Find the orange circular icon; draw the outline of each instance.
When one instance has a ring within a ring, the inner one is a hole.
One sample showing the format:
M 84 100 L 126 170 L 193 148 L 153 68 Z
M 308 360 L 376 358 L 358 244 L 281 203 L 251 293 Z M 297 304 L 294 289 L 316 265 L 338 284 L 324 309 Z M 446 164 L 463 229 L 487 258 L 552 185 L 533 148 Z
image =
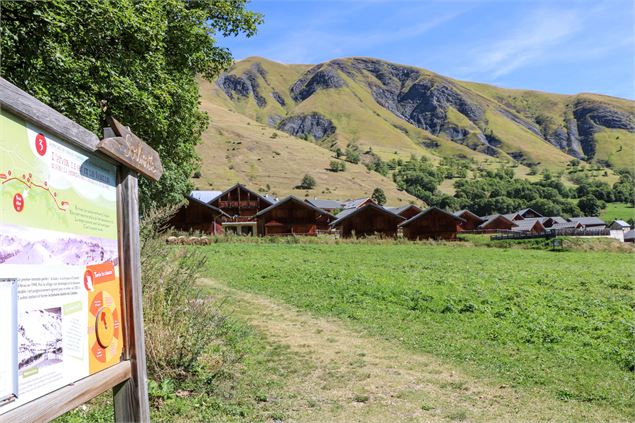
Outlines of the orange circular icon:
M 112 341 L 114 336 L 115 324 L 112 312 L 109 307 L 103 307 L 98 310 L 96 317 L 96 326 L 95 324 L 97 339 L 98 343 L 100 344 L 102 348 L 106 348 L 110 345 Z

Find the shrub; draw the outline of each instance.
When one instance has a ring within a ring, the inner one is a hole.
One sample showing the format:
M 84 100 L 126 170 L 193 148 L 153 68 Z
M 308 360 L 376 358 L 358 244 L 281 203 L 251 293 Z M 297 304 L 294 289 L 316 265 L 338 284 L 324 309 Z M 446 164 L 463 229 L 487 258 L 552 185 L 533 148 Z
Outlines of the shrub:
M 375 188 L 373 192 L 371 197 L 376 203 L 380 205 L 384 205 L 386 202 L 386 196 L 382 188 Z
M 345 171 L 346 167 L 345 163 L 341 161 L 337 160 L 331 160 L 329 166 L 329 170 L 330 170 L 334 172 L 340 172 Z
M 147 365 L 149 377 L 158 381 L 170 379 L 177 380 L 187 378 L 208 346 L 219 338 L 225 319 L 218 309 L 210 304 L 196 283 L 200 276 L 206 261 L 205 255 L 201 250 L 184 246 L 168 246 L 160 233 L 171 213 L 153 210 L 146 214 L 141 225 L 141 263 L 143 279 L 143 304 Z
M 315 178 L 308 174 L 305 174 L 299 186 L 299 188 L 304 189 L 311 189 L 315 188 L 316 184 L 316 182 Z

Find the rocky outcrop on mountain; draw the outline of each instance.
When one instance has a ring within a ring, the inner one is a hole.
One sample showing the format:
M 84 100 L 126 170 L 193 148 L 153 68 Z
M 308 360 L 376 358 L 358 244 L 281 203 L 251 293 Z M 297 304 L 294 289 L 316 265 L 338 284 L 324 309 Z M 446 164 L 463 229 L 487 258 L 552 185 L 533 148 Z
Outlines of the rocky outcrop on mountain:
M 584 153 L 589 158 L 595 157 L 596 147 L 594 136 L 602 127 L 614 129 L 623 129 L 631 132 L 635 132 L 635 118 L 631 115 L 627 114 L 600 102 L 591 102 L 584 100 L 577 100 L 573 107 L 573 115 L 577 123 L 577 130 L 580 144 Z
M 278 124 L 279 129 L 292 135 L 297 137 L 306 138 L 311 137 L 316 140 L 321 140 L 335 134 L 336 128 L 332 121 L 331 121 L 319 113 L 311 113 L 309 114 L 303 114 L 287 117 Z
M 286 104 L 286 102 L 282 96 L 276 91 L 272 91 L 271 94 L 271 95 L 280 105 L 284 107 Z
M 292 98 L 297 102 L 303 101 L 320 89 L 325 89 L 340 88 L 344 86 L 345 82 L 333 67 L 326 65 L 318 65 L 310 69 L 297 81 L 291 86 L 290 90 Z
M 498 110 L 502 115 L 531 132 L 539 137 L 543 135 L 540 129 L 535 126 L 524 119 L 507 110 L 503 108 L 499 108 Z
M 224 74 L 219 77 L 217 83 L 220 87 L 230 99 L 246 98 L 252 95 L 255 100 L 257 105 L 262 108 L 268 103 L 260 92 L 260 85 L 258 81 L 258 75 L 266 82 L 267 74 L 265 69 L 258 63 L 253 65 L 239 77 L 232 74 Z

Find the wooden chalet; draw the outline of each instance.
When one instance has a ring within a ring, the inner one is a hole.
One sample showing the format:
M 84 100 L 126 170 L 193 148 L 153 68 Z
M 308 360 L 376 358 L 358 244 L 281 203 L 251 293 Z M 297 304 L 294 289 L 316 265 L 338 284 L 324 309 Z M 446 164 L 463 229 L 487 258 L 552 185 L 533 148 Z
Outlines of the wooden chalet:
M 209 202 L 210 205 L 223 211 L 228 217 L 224 219 L 222 225 L 225 232 L 232 232 L 243 235 L 256 235 L 257 230 L 255 217 L 257 213 L 269 207 L 274 204 L 274 200 L 268 199 L 238 183 L 222 193 Z
M 488 216 L 487 220 L 478 226 L 477 229 L 488 232 L 494 232 L 504 230 L 510 230 L 517 225 L 518 221 L 513 221 L 503 215 L 494 215 L 492 216 Z
M 397 207 L 384 207 L 388 210 L 406 219 L 410 219 L 420 213 L 422 210 L 421 208 L 413 204 L 408 204 L 408 205 Z
M 375 235 L 387 237 L 396 237 L 398 229 L 398 224 L 406 219 L 378 205 L 371 201 L 358 208 L 347 209 L 338 214 L 335 221 L 331 223 L 331 227 L 337 229 L 343 238 L 371 236 Z
M 452 213 L 455 216 L 460 218 L 465 221 L 461 224 L 461 230 L 468 231 L 476 230 L 480 224 L 484 222 L 483 218 L 480 217 L 468 210 L 462 210 Z
M 206 233 L 213 235 L 220 235 L 223 231 L 222 224 L 224 219 L 228 218 L 228 215 L 218 208 L 197 199 L 191 196 L 187 196 L 188 203 L 183 205 L 171 218 L 168 222 L 169 226 L 181 231 Z
M 430 207 L 411 218 L 403 222 L 398 226 L 402 228 L 404 237 L 410 240 L 430 239 L 445 240 L 449 240 L 456 239 L 457 232 L 461 231 L 461 225 L 465 223 L 465 220 L 453 214 L 436 207 Z
M 330 228 L 330 223 L 336 219 L 333 215 L 323 210 L 293 196 L 281 200 L 256 214 L 257 228 L 257 232 L 259 236 L 286 235 L 306 235 L 313 236 L 318 234 L 318 231 L 328 231 Z

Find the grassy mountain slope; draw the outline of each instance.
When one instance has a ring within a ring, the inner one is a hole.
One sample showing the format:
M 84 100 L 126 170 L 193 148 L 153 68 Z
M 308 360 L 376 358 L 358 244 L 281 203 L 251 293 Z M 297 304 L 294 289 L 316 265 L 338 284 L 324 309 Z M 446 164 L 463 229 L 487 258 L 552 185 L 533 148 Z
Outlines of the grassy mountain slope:
M 330 161 L 334 159 L 332 152 L 318 145 L 298 139 L 227 108 L 228 104 L 223 105 L 218 99 L 203 95 L 201 106 L 210 116 L 211 122 L 198 149 L 201 160 L 201 177 L 193 180 L 198 189 L 216 189 L 221 190 L 237 182 L 245 183 L 254 190 L 279 196 L 292 194 L 302 198 L 316 196 L 321 198 L 348 199 L 371 195 L 374 188 L 378 187 L 384 189 L 389 204 L 420 203 L 420 201 L 406 193 L 398 190 L 392 180 L 377 173 L 368 171 L 364 166 L 347 163 L 345 171 L 336 173 L 327 170 Z M 308 191 L 295 189 L 306 172 L 317 180 L 316 188 Z M 210 92 L 215 88 L 208 81 L 201 81 L 201 93 Z
M 314 141 L 326 148 L 344 147 L 353 143 L 364 149 L 370 148 L 382 158 L 407 157 L 412 154 L 428 156 L 434 160 L 447 156 L 465 156 L 481 162 L 492 158 L 501 162 L 521 164 L 520 173 L 527 173 L 522 164 L 560 171 L 574 157 L 592 160 L 607 166 L 632 167 L 635 142 L 635 114 L 633 102 L 606 96 L 583 94 L 573 96 L 500 88 L 489 85 L 454 80 L 426 70 L 367 58 L 338 59 L 318 65 L 286 65 L 252 56 L 239 62 L 223 76 L 211 90 L 204 90 L 203 96 L 262 123 Z

